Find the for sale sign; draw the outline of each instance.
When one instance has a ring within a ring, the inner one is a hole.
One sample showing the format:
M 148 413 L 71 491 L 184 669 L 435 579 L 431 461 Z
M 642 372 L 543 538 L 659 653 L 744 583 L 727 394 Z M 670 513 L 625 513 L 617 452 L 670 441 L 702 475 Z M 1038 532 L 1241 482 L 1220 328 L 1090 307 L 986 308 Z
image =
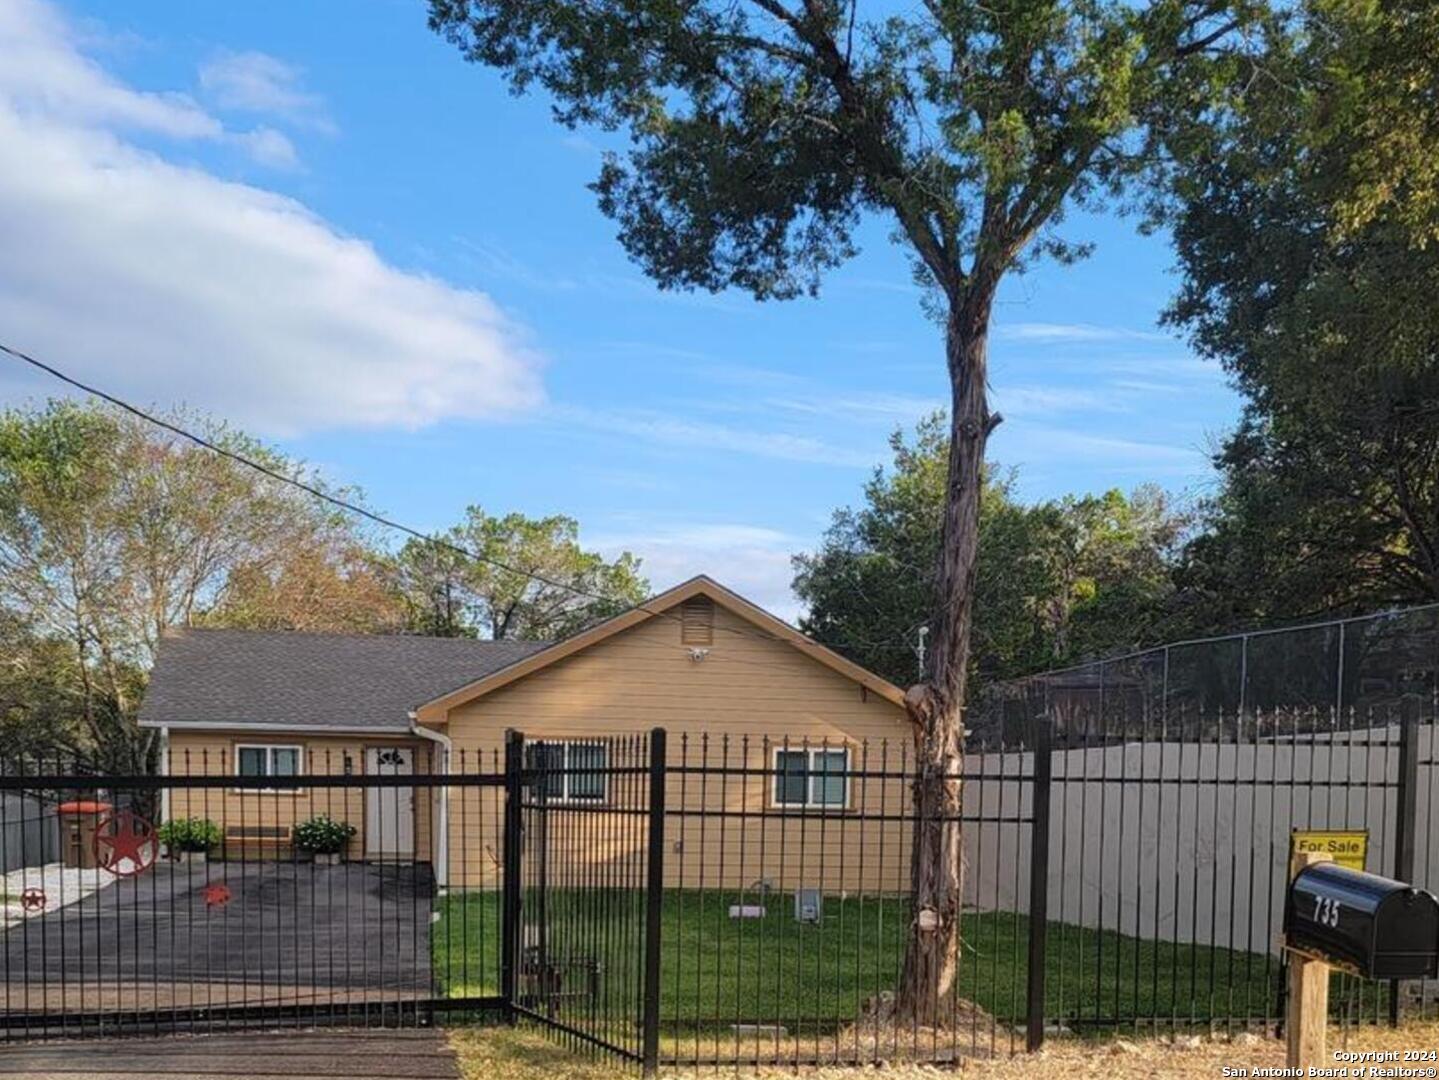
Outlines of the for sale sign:
M 1364 871 L 1367 852 L 1368 830 L 1293 830 L 1291 837 L 1291 855 L 1312 853 L 1328 855 L 1339 865 L 1358 871 Z

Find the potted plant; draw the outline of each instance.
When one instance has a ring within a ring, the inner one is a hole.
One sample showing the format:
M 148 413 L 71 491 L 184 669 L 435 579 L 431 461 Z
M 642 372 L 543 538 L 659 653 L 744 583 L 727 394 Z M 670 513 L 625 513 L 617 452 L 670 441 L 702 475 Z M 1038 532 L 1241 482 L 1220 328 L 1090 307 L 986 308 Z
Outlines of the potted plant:
M 317 863 L 333 865 L 339 863 L 349 840 L 357 834 L 356 828 L 348 823 L 335 821 L 327 815 L 320 815 L 294 825 L 291 835 L 296 848 L 312 854 Z
M 162 824 L 157 831 L 160 841 L 165 844 L 171 857 L 186 863 L 204 863 L 210 850 L 221 843 L 223 835 L 219 825 L 207 819 L 190 817 L 172 819 Z

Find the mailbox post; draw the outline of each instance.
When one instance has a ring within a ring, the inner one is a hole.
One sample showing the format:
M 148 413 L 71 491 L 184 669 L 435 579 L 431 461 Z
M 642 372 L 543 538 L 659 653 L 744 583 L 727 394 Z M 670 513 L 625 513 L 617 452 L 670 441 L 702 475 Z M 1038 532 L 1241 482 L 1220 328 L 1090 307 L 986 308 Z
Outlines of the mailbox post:
M 1305 1069 L 1324 1062 L 1326 1045 L 1330 967 L 1324 961 L 1288 948 L 1288 982 L 1285 1017 L 1286 1063 L 1287 1067 Z M 1312 852 L 1294 853 L 1290 863 L 1291 892 L 1296 878 L 1308 867 L 1323 862 L 1333 862 L 1329 855 Z M 1289 936 L 1286 924 L 1286 949 Z
M 1307 852 L 1293 855 L 1284 919 L 1285 947 L 1289 960 L 1286 1030 L 1289 1067 L 1305 1068 L 1323 1063 L 1329 972 L 1333 966 L 1367 979 L 1395 981 L 1439 977 L 1439 901 L 1431 893 L 1408 884 L 1338 864 L 1327 854 Z

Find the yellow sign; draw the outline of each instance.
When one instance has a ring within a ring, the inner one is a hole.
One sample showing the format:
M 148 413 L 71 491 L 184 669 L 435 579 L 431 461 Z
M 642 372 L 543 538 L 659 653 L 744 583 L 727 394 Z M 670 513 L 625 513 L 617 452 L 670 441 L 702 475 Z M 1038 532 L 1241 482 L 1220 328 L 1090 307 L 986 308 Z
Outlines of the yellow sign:
M 1328 854 L 1337 864 L 1359 871 L 1364 871 L 1368 839 L 1368 830 L 1342 830 L 1334 831 L 1294 830 L 1291 835 L 1291 854 L 1311 853 Z

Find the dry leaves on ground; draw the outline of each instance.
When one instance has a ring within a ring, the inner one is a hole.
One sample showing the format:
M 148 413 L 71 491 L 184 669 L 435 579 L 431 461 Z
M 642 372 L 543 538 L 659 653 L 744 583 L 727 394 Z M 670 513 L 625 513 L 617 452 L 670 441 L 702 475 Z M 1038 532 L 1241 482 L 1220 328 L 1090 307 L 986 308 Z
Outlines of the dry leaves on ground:
M 958 1074 L 967 1080 L 1001 1080 L 1056 1075 L 1127 1080 L 1131 1078 L 1222 1077 L 1224 1067 L 1275 1067 L 1284 1065 L 1284 1044 L 1277 1040 L 1244 1033 L 1234 1038 L 1181 1036 L 1173 1040 L 1121 1038 L 1106 1042 L 1054 1039 L 1040 1053 L 988 1061 L 968 1060 Z M 467 1080 L 612 1080 L 635 1075 L 634 1071 L 602 1058 L 593 1058 L 558 1045 L 533 1029 L 471 1028 L 451 1032 Z M 790 1068 L 678 1070 L 661 1069 L 664 1080 L 698 1080 L 726 1075 L 771 1080 L 802 1075 L 810 1080 L 935 1080 L 956 1075 L 953 1069 L 924 1065 L 897 1065 L 893 1067 L 794 1069 Z M 1439 1024 L 1410 1024 L 1399 1029 L 1371 1028 L 1331 1032 L 1330 1050 L 1439 1050 Z

